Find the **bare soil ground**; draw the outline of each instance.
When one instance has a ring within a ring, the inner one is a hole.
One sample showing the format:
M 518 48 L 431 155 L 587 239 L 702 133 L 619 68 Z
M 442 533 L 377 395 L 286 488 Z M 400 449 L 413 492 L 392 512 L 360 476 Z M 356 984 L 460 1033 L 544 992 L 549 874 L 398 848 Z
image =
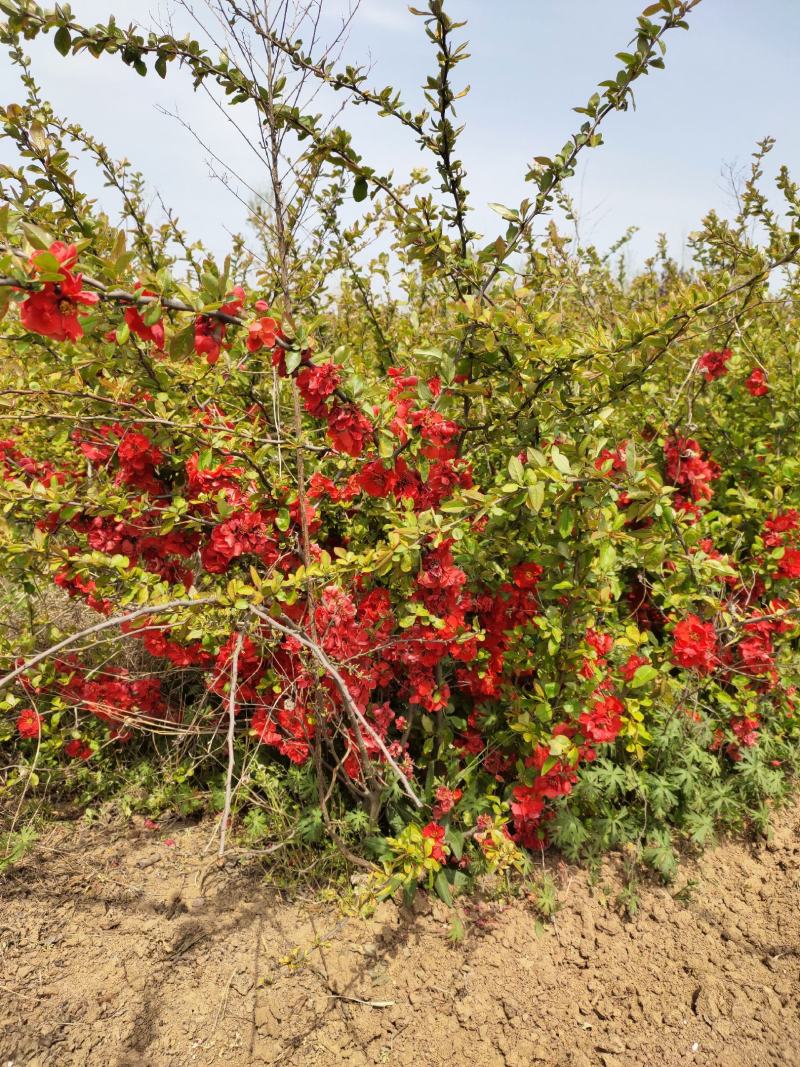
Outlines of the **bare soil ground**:
M 199 886 L 209 826 L 145 832 L 142 827 L 113 831 L 57 825 L 0 886 L 0 1058 L 3 1067 L 237 1065 L 354 1065 L 522 1067 L 622 1067 L 696 1065 L 719 1067 L 793 1067 L 800 1063 L 800 808 L 779 815 L 769 845 L 726 842 L 696 862 L 684 861 L 676 888 L 643 887 L 637 918 L 624 922 L 613 903 L 620 886 L 618 862 L 610 859 L 593 885 L 585 872 L 556 865 L 562 909 L 544 931 L 524 902 L 474 904 L 463 941 L 451 940 L 452 913 L 421 896 L 410 911 L 387 902 L 367 921 L 312 899 L 288 903 L 266 889 L 258 872 L 216 871 Z

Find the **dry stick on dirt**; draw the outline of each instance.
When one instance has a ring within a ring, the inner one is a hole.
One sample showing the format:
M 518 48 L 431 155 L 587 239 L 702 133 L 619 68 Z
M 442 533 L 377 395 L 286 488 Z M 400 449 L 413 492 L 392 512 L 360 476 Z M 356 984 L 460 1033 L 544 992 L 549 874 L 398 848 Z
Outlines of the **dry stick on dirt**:
M 384 741 L 371 725 L 356 704 L 344 679 L 320 646 L 309 638 L 299 630 L 276 620 L 254 605 L 250 605 L 250 611 L 273 629 L 293 638 L 308 649 L 323 669 L 334 681 L 350 714 L 370 735 L 375 742 L 409 798 L 420 809 L 424 807 L 422 800 L 415 793 L 408 778 L 391 755 Z
M 156 605 L 149 605 L 124 614 L 107 619 L 71 635 L 34 656 L 4 676 L 0 678 L 0 689 L 2 689 L 32 668 L 61 650 L 85 638 L 109 628 L 113 628 L 147 615 L 161 613 L 183 607 L 194 607 L 205 606 L 215 602 L 214 596 L 201 598 L 176 600 Z
M 225 848 L 227 827 L 231 809 L 233 775 L 235 759 L 234 738 L 239 659 L 244 639 L 244 631 L 238 630 L 231 660 L 230 689 L 228 703 L 227 749 L 228 759 L 224 803 L 219 834 L 219 846 L 218 855 L 220 859 L 224 856 Z

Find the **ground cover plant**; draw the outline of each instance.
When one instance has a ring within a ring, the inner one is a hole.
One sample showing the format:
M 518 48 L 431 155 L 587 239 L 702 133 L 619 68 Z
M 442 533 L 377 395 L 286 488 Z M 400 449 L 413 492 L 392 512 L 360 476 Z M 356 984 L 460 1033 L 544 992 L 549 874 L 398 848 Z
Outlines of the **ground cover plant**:
M 7 845 L 12 850 L 27 807 L 67 796 L 88 807 L 116 788 L 139 810 L 218 808 L 221 852 L 232 827 L 254 846 L 333 844 L 351 863 L 369 868 L 380 893 L 427 884 L 446 899 L 481 872 L 525 868 L 528 853 L 552 844 L 575 860 L 633 841 L 642 859 L 669 878 L 678 841 L 706 844 L 719 824 L 763 828 L 796 769 L 800 551 L 797 415 L 799 192 L 784 169 L 768 195 L 761 174 L 772 141 L 759 144 L 731 220 L 710 213 L 692 236 L 693 263 L 680 270 L 663 247 L 632 277 L 617 257 L 571 241 L 568 183 L 582 154 L 599 147 L 604 119 L 631 106 L 636 81 L 663 68 L 667 41 L 688 26 L 699 0 L 662 0 L 645 9 L 613 75 L 578 109 L 577 129 L 554 155 L 533 158 L 519 205 L 497 206 L 498 234 L 473 232 L 456 115 L 467 31 L 435 0 L 416 13 L 433 49 L 433 73 L 412 107 L 315 43 L 314 6 L 219 0 L 208 11 L 224 18 L 193 40 L 116 25 L 81 26 L 65 4 L 49 12 L 26 0 L 0 0 L 3 42 L 20 73 L 20 101 L 4 108 L 0 224 L 2 555 L 4 614 L 0 699 L 4 805 L 17 813 Z M 267 193 L 252 200 L 250 229 L 218 263 L 169 211 L 154 217 L 140 176 L 41 97 L 24 42 L 48 34 L 66 63 L 78 52 L 131 67 L 131 77 L 190 78 L 231 113 L 255 111 Z M 339 99 L 380 111 L 388 135 L 416 138 L 431 168 L 402 179 L 374 171 L 339 121 Z M 102 170 L 114 209 L 86 196 L 77 177 L 81 158 Z M 325 116 L 307 110 L 320 86 L 333 103 Z

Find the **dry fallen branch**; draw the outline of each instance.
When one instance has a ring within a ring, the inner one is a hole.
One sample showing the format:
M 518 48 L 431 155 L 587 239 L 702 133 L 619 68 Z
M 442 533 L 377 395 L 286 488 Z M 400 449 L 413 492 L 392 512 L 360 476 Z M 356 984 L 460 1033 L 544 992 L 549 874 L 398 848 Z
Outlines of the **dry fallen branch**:
M 240 630 L 237 635 L 231 661 L 230 689 L 228 703 L 228 712 L 227 747 L 228 761 L 226 779 L 224 805 L 220 825 L 218 858 L 224 857 L 227 826 L 230 816 L 232 797 L 232 787 L 235 758 L 234 739 L 239 658 L 241 653 L 244 637 L 244 633 Z
M 188 598 L 171 601 L 157 605 L 149 605 L 121 615 L 106 619 L 73 634 L 32 657 L 0 679 L 0 689 L 4 688 L 32 668 L 62 650 L 89 636 L 121 625 L 147 615 L 158 614 L 184 607 L 195 607 L 206 606 L 216 601 L 213 597 Z
M 309 650 L 325 672 L 335 683 L 349 712 L 370 735 L 375 742 L 409 798 L 419 810 L 424 807 L 423 801 L 417 796 L 407 776 L 390 754 L 384 741 L 371 725 L 356 704 L 342 676 L 320 646 L 296 628 L 278 621 L 254 605 L 250 605 L 250 610 L 260 619 L 273 629 L 293 638 Z

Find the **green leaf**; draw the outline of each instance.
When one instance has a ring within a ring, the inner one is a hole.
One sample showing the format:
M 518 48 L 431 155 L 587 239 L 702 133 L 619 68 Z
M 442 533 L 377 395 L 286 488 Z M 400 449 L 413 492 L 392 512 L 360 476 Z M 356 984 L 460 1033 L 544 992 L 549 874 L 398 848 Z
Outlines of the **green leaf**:
M 440 870 L 437 874 L 434 883 L 434 887 L 437 894 L 444 903 L 449 907 L 453 907 L 453 900 L 446 874 L 444 870 Z
M 559 756 L 552 755 L 547 757 L 542 766 L 541 771 L 541 775 L 544 776 L 548 774 L 550 770 L 559 763 Z
M 40 273 L 56 274 L 60 274 L 60 265 L 58 260 L 52 253 L 45 251 L 40 251 L 36 258 L 36 266 Z
M 47 147 L 47 141 L 46 132 L 42 124 L 38 120 L 31 123 L 28 133 L 29 139 L 32 145 L 40 152 L 44 152 Z
M 286 352 L 285 359 L 286 368 L 288 374 L 292 374 L 300 365 L 302 358 L 302 354 L 300 350 L 296 349 L 292 349 Z
M 553 446 L 551 450 L 551 457 L 553 464 L 560 473 L 565 474 L 571 474 L 571 467 L 569 461 L 559 450 L 556 446 Z
M 607 542 L 600 548 L 598 555 L 598 568 L 602 571 L 606 572 L 612 569 L 616 561 L 616 551 L 613 545 Z
M 456 860 L 462 859 L 465 836 L 463 832 L 450 828 L 446 834 L 446 840 L 450 848 L 452 853 Z
M 527 491 L 528 503 L 532 510 L 538 513 L 543 505 L 545 493 L 545 487 L 543 482 L 538 482 L 528 486 Z
M 505 220 L 511 222 L 516 222 L 519 218 L 519 214 L 518 212 L 498 203 L 493 203 L 489 202 L 488 206 Z
M 279 510 L 275 519 L 275 525 L 279 530 L 283 532 L 287 531 L 290 525 L 290 515 L 288 509 L 283 508 Z
M 54 239 L 43 229 L 38 226 L 28 222 L 22 222 L 21 228 L 29 243 L 37 250 L 45 250 L 49 249 Z
M 639 667 L 636 671 L 629 685 L 633 688 L 638 688 L 646 684 L 658 676 L 658 670 L 651 665 L 647 664 Z
M 551 756 L 562 756 L 570 749 L 572 742 L 569 738 L 563 735 L 558 735 L 551 738 L 549 747 Z
M 54 41 L 55 48 L 63 56 L 67 55 L 71 46 L 71 38 L 69 30 L 66 25 L 62 25 L 55 34 Z
M 368 184 L 366 179 L 363 175 L 359 175 L 354 183 L 353 192 L 353 198 L 357 203 L 362 201 L 368 196 Z
M 517 456 L 513 456 L 509 461 L 508 466 L 509 475 L 517 485 L 524 485 L 524 468 L 521 462 Z

